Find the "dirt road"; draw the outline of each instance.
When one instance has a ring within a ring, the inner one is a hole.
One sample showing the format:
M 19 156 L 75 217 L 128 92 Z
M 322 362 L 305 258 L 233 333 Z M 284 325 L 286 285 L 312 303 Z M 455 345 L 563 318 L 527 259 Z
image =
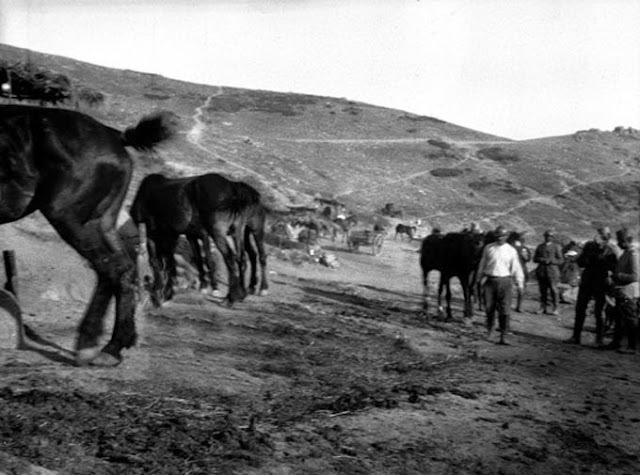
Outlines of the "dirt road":
M 418 243 L 389 239 L 377 257 L 346 252 L 342 244 L 321 243 L 338 257 L 341 267 L 334 270 L 312 263 L 296 264 L 272 247 L 270 261 L 271 292 L 267 297 L 252 297 L 230 309 L 195 292 L 185 292 L 161 309 L 150 309 L 138 318 L 142 339 L 117 369 L 76 368 L 69 363 L 75 328 L 91 285 L 91 274 L 63 244 L 47 242 L 52 262 L 65 262 L 66 268 L 47 266 L 38 241 L 26 241 L 21 254 L 25 271 L 21 286 L 27 321 L 41 339 L 32 352 L 3 349 L 0 353 L 0 474 L 321 474 L 621 474 L 637 474 L 640 452 L 640 356 L 624 355 L 560 343 L 569 335 L 574 308 L 563 304 L 559 318 L 527 312 L 514 315 L 509 347 L 484 340 L 483 317 L 477 316 L 472 327 L 421 312 Z M 530 285 L 525 308 L 535 310 L 536 288 Z M 461 316 L 459 295 L 454 315 Z

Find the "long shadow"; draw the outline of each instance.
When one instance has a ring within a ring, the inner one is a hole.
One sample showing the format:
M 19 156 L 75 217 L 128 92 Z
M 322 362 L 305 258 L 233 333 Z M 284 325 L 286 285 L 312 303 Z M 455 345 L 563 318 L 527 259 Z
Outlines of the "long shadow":
M 321 245 L 322 249 L 327 251 L 338 252 L 348 252 L 348 249 L 345 247 L 338 247 L 335 245 Z
M 24 323 L 25 336 L 26 338 L 39 345 L 53 348 L 59 351 L 51 351 L 31 344 L 25 340 L 25 344 L 19 349 L 23 350 L 32 351 L 40 354 L 46 358 L 52 361 L 72 366 L 75 366 L 74 352 L 61 346 L 56 343 L 46 339 L 41 336 L 27 325 Z
M 301 287 L 301 290 L 312 295 L 329 299 L 340 303 L 359 306 L 369 308 L 379 307 L 377 302 L 359 296 L 351 295 L 335 291 L 324 290 L 311 287 Z
M 417 294 L 416 293 L 404 292 L 376 287 L 376 286 L 365 284 L 360 284 L 361 287 L 378 292 L 382 293 L 389 294 L 405 298 L 416 298 Z

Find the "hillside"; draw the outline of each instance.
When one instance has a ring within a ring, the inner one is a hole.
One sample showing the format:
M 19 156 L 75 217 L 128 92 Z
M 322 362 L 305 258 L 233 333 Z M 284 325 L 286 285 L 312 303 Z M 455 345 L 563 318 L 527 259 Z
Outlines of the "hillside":
M 548 227 L 575 237 L 589 237 L 594 227 L 604 223 L 613 227 L 636 224 L 640 183 L 640 135 L 596 131 L 568 136 L 515 141 L 468 129 L 436 118 L 335 98 L 192 84 L 155 75 L 105 68 L 66 58 L 40 54 L 0 44 L 2 59 L 31 62 L 69 76 L 73 84 L 88 85 L 104 93 L 106 101 L 96 108 L 80 104 L 80 109 L 111 125 L 121 128 L 137 120 L 141 114 L 160 108 L 174 110 L 182 118 L 183 136 L 155 157 L 140 157 L 135 183 L 150 170 L 160 170 L 177 175 L 215 171 L 252 182 L 276 205 L 309 202 L 315 194 L 338 198 L 357 213 L 372 215 L 388 202 L 405 211 L 405 219 L 420 218 L 428 225 L 452 231 L 473 220 L 488 228 L 499 222 L 537 234 Z

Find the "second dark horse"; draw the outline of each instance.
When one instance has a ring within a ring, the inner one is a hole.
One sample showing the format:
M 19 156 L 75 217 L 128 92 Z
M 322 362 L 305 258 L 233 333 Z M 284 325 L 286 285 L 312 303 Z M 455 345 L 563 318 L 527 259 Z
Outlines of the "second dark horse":
M 180 178 L 168 178 L 157 173 L 145 177 L 141 183 L 130 210 L 131 217 L 137 225 L 144 223 L 147 229 L 149 260 L 154 273 L 152 298 L 157 305 L 172 297 L 176 274 L 174 254 L 178 238 L 183 233 L 189 240 L 199 273 L 202 287 L 205 279 L 205 270 L 200 247 L 202 245 L 212 288 L 216 288 L 213 259 L 210 253 L 209 236 L 222 255 L 229 273 L 227 299 L 229 304 L 245 299 L 246 293 L 243 274 L 244 266 L 243 250 L 247 249 L 245 241 L 254 235 L 262 268 L 262 291 L 266 290 L 266 259 L 263 246 L 264 220 L 265 212 L 260 202 L 260 194 L 252 187 L 244 183 L 229 180 L 218 174 L 210 173 L 204 175 Z M 249 250 L 248 254 L 254 265 L 256 257 L 255 251 Z M 256 283 L 256 276 L 252 274 L 252 288 Z M 233 238 L 233 246 L 229 245 L 227 237 Z M 168 278 L 163 278 L 165 270 Z
M 437 299 L 439 312 L 441 309 L 441 296 L 443 288 L 446 288 L 447 311 L 447 317 L 452 318 L 450 280 L 454 277 L 458 278 L 463 291 L 464 301 L 464 316 L 470 319 L 473 315 L 473 308 L 471 300 L 471 290 L 474 272 L 479 262 L 484 244 L 484 238 L 482 234 L 466 232 L 450 233 L 445 235 L 433 234 L 426 237 L 422 242 L 420 254 L 420 262 L 423 273 L 423 307 L 426 312 L 428 308 L 428 275 L 431 270 L 440 270 L 440 278 Z

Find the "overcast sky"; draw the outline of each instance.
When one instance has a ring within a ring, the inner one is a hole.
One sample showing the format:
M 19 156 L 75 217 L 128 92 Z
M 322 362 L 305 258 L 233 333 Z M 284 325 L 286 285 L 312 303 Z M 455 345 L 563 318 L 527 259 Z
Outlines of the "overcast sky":
M 640 128 L 640 0 L 200 0 L 104 0 L 0 0 L 0 42 L 112 67 L 157 73 L 168 77 L 206 84 L 341 97 L 430 116 L 489 133 L 516 139 L 568 134 L 580 129 L 596 128 L 610 130 L 619 125 Z

